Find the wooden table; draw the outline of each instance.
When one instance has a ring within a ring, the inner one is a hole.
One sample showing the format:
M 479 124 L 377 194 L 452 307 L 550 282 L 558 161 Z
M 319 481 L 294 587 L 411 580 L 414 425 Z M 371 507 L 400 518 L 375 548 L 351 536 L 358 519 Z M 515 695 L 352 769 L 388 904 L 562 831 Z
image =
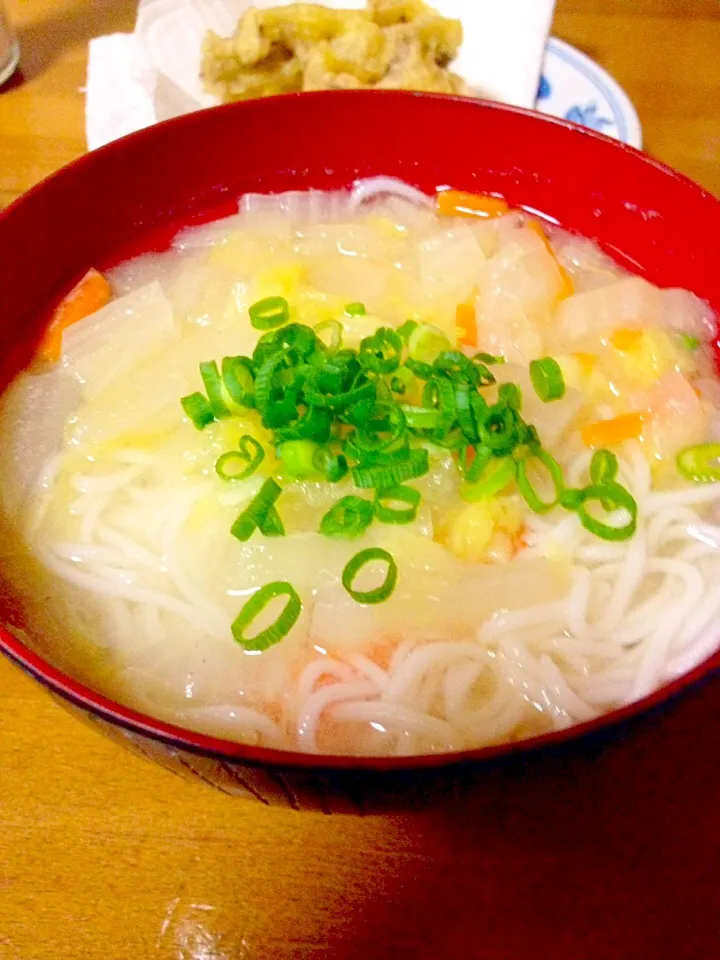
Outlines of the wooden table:
M 602 749 L 586 747 L 489 773 L 478 795 L 443 810 L 388 818 L 327 818 L 262 808 L 183 781 L 117 748 L 69 717 L 16 669 L 0 664 L 0 960 L 246 960 L 324 957 L 533 960 L 693 960 L 719 954 L 718 841 L 720 683 L 715 680 Z M 716 192 L 720 192 L 720 10 L 717 0 L 559 0 L 554 32 L 607 66 L 638 105 L 647 149 Z M 132 28 L 134 3 L 120 0 L 9 0 L 21 33 L 23 74 L 0 94 L 0 207 L 84 150 L 82 85 L 89 37 Z M 591 875 L 594 895 L 584 896 Z

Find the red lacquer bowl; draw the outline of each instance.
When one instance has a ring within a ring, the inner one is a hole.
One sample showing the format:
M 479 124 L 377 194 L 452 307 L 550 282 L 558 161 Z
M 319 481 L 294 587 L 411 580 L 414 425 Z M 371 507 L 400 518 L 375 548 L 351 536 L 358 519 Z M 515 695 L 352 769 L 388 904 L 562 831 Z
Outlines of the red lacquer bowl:
M 430 193 L 440 186 L 502 194 L 512 206 L 524 206 L 598 242 L 623 263 L 659 285 L 688 287 L 720 312 L 720 281 L 715 240 L 720 234 L 720 202 L 694 184 L 636 150 L 573 125 L 479 101 L 395 92 L 335 92 L 286 96 L 216 108 L 173 120 L 133 135 L 81 158 L 32 190 L 0 215 L 0 386 L 4 386 L 30 358 L 53 304 L 91 266 L 105 268 L 134 253 L 165 247 L 178 227 L 231 213 L 241 193 L 347 187 L 355 178 L 383 174 L 396 176 Z M 0 631 L 0 649 L 67 703 L 140 752 L 180 772 L 196 775 L 229 793 L 292 806 L 326 810 L 374 810 L 407 805 L 466 785 L 482 773 L 481 762 L 598 732 L 661 703 L 720 665 L 719 653 L 687 675 L 628 708 L 567 730 L 515 744 L 451 755 L 376 760 L 312 756 L 247 747 L 175 728 L 112 702 L 63 674 L 17 639 L 17 604 L 3 591 L 0 613 L 9 630 Z

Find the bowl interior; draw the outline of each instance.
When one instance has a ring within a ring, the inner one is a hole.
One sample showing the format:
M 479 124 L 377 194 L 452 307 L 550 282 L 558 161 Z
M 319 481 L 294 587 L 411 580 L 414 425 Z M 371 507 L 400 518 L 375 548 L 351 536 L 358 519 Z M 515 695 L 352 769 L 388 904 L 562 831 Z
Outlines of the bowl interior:
M 356 178 L 382 174 L 399 177 L 431 194 L 440 186 L 502 194 L 512 206 L 522 206 L 595 241 L 626 266 L 659 285 L 689 288 L 720 313 L 720 277 L 712 244 L 703 239 L 720 235 L 720 202 L 684 178 L 633 149 L 561 121 L 552 121 L 524 111 L 467 99 L 393 92 L 362 91 L 292 95 L 216 108 L 166 122 L 88 154 L 38 186 L 0 215 L 0 286 L 3 308 L 0 318 L 0 389 L 28 362 L 54 303 L 91 265 L 102 269 L 145 250 L 166 248 L 178 228 L 233 213 L 241 193 L 346 187 Z M 275 754 L 177 730 L 116 705 L 67 678 L 9 634 L 0 634 L 0 646 L 53 687 L 119 722 L 203 750 L 268 759 Z M 711 668 L 711 662 L 633 707 L 537 741 L 569 736 L 644 708 Z M 6 622 L 17 621 L 17 608 L 11 596 L 0 597 L 0 612 Z M 387 761 L 384 766 L 418 766 L 423 758 Z M 282 753 L 284 761 L 315 764 L 317 759 Z M 336 758 L 337 763 L 362 767 L 357 758 Z M 508 751 L 503 747 L 471 752 L 471 756 Z

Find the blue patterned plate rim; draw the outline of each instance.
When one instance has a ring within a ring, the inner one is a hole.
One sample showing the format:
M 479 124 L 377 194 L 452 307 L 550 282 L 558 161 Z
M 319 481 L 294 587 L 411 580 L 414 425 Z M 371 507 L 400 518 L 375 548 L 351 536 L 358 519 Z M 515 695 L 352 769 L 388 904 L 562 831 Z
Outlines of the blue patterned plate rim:
M 572 121 L 607 134 L 638 148 L 642 148 L 642 131 L 638 115 L 628 95 L 608 73 L 587 55 L 559 38 L 552 37 L 548 39 L 535 108 L 543 113 Z M 577 83 L 571 85 L 567 77 L 558 80 L 557 71 L 562 63 L 577 76 Z

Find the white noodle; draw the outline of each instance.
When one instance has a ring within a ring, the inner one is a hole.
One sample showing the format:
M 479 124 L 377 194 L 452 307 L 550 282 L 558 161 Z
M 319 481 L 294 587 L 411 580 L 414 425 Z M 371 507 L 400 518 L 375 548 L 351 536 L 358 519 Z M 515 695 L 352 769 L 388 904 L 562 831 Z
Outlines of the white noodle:
M 356 181 L 351 193 L 349 205 L 352 212 L 370 200 L 389 195 L 401 198 L 419 206 L 432 208 L 433 200 L 421 191 L 396 178 L 381 176 Z

